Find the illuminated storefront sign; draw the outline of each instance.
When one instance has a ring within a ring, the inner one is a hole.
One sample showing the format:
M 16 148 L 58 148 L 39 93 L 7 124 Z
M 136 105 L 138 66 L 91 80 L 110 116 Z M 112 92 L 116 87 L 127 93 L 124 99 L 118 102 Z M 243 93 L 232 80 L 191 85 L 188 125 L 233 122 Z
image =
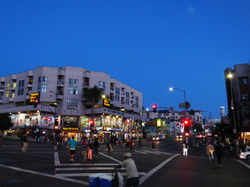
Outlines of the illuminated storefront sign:
M 103 101 L 103 105 L 106 106 L 110 106 L 110 99 L 105 98 Z
M 79 130 L 79 128 L 63 128 L 63 130 Z
M 39 93 L 31 93 L 30 100 L 30 102 L 33 102 L 37 99 L 39 99 Z

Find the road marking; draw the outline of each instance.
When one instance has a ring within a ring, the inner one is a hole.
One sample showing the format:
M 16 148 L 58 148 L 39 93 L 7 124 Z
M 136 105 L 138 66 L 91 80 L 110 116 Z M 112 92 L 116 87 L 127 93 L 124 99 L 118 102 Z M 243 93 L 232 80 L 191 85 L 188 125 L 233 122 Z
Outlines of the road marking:
M 60 162 L 58 152 L 54 152 L 54 160 L 55 166 L 60 166 Z
M 33 174 L 40 175 L 46 177 L 55 178 L 53 179 L 58 179 L 66 181 L 73 182 L 86 185 L 89 185 L 89 182 L 82 181 L 74 179 L 68 178 L 64 178 L 62 177 L 49 174 L 37 172 L 35 171 L 28 170 L 15 167 L 9 166 L 4 165 L 0 164 L 0 167 L 11 169 L 22 172 L 25 172 Z
M 247 164 L 239 160 L 234 160 L 242 164 L 248 168 L 250 169 L 250 165 Z
M 140 153 L 144 154 L 148 154 L 148 153 L 141 151 L 136 150 L 134 151 Z
M 69 170 L 73 171 L 88 170 L 114 170 L 114 167 L 84 167 L 82 168 L 55 168 L 55 171 L 65 171 Z M 125 170 L 125 168 L 121 168 L 121 170 Z
M 117 163 L 88 163 L 84 164 L 78 163 L 74 163 L 70 164 L 60 164 L 60 166 L 103 166 L 110 165 L 117 166 Z
M 119 163 L 120 165 L 122 162 L 114 158 L 107 155 L 103 153 L 100 152 L 98 153 L 112 160 L 114 160 L 114 161 Z
M 146 176 L 145 174 L 144 176 L 140 178 L 140 185 L 148 178 L 152 175 L 158 170 L 163 167 L 163 166 L 169 162 L 175 157 L 179 155 L 180 154 L 176 154 L 172 156 L 157 166 L 147 173 L 146 172 Z
M 156 154 L 161 154 L 159 152 L 153 151 L 143 150 L 146 152 Z
M 96 174 L 98 173 L 71 173 L 67 174 L 56 174 L 56 176 L 65 177 L 85 177 L 91 175 Z M 138 172 L 139 175 L 144 175 L 147 173 L 143 172 Z M 127 173 L 124 173 L 120 172 L 122 176 L 127 176 Z M 105 173 L 103 174 L 112 175 L 112 173 L 111 173 Z
M 165 152 L 155 151 L 155 152 L 168 155 L 173 155 L 173 154 Z

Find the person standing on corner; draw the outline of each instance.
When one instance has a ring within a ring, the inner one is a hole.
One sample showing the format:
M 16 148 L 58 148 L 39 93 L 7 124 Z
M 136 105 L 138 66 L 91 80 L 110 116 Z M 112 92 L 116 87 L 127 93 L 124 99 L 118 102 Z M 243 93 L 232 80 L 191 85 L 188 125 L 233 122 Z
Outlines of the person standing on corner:
M 186 142 L 184 142 L 183 145 L 183 156 L 187 156 L 188 154 L 188 150 L 189 148 Z
M 98 138 L 95 138 L 95 140 L 93 144 L 94 150 L 94 156 L 97 157 L 99 147 L 99 143 Z
M 214 150 L 214 146 L 210 143 L 212 142 L 208 142 L 208 145 L 206 147 L 206 151 L 209 158 L 209 161 L 212 161 L 210 160 L 214 161 L 214 154 L 213 156 Z
M 218 161 L 218 166 L 222 167 L 221 159 L 222 157 L 223 151 L 222 147 L 219 143 L 218 141 L 217 144 L 215 147 L 215 153 L 217 157 Z
M 134 161 L 131 157 L 132 157 L 131 153 L 125 153 L 124 156 L 124 161 L 119 165 L 113 168 L 115 169 L 119 168 L 124 167 L 126 168 L 127 178 L 126 184 L 125 187 L 139 187 L 139 177 L 138 173 L 137 168 Z
M 138 143 L 139 141 L 139 144 L 138 148 L 142 148 L 142 141 L 140 137 Z
M 22 152 L 26 152 L 27 146 L 28 148 L 27 134 L 26 132 L 23 136 L 22 140 L 23 142 Z
M 70 152 L 70 161 L 74 161 L 75 152 L 77 149 L 77 142 L 78 141 L 74 140 L 74 136 L 71 137 L 73 138 L 69 141 L 68 145 L 68 149 Z

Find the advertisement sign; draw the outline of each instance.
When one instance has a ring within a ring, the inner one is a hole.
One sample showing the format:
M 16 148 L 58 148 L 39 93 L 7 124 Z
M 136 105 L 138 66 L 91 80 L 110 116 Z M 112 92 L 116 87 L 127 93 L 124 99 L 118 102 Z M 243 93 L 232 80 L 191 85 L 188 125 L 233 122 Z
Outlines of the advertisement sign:
M 31 103 L 35 101 L 37 98 L 39 101 L 39 94 L 41 93 L 31 93 L 30 100 Z

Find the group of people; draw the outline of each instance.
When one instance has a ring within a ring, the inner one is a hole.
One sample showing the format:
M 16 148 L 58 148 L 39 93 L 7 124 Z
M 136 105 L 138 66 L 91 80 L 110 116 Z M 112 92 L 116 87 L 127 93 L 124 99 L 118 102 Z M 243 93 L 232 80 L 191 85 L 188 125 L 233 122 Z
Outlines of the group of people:
M 94 138 L 94 142 L 88 141 L 86 137 L 85 136 L 81 142 L 81 144 L 83 148 L 82 154 L 84 155 L 84 162 L 87 162 L 88 160 L 92 160 L 93 156 L 96 157 L 97 157 L 98 152 L 99 148 L 99 143 L 98 138 Z M 75 153 L 77 149 L 77 142 L 74 138 L 74 136 L 71 137 L 73 138 L 69 141 L 68 145 L 68 149 L 70 152 L 70 161 L 74 162 Z M 94 151 L 94 156 L 93 154 Z

